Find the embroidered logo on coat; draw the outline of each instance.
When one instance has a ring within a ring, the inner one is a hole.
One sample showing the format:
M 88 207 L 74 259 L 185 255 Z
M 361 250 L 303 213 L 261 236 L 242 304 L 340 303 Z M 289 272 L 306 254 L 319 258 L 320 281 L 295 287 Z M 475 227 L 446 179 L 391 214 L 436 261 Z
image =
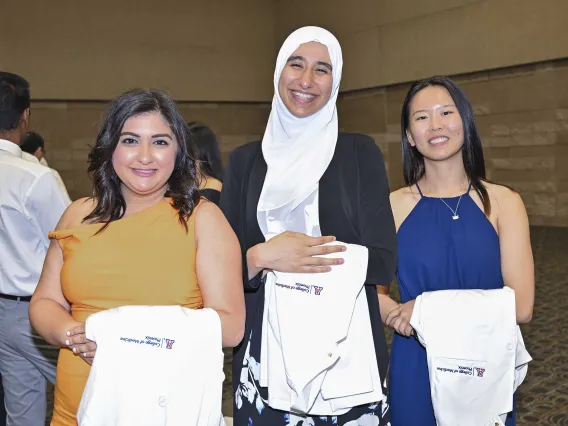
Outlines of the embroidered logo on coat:
M 314 290 L 314 294 L 319 296 L 320 295 L 322 290 L 323 290 L 323 287 L 319 286 L 312 286 Z
M 482 377 L 484 376 L 485 368 L 480 368 L 474 367 L 476 372 L 476 374 L 478 377 Z
M 172 349 L 173 345 L 175 341 L 176 340 L 166 339 L 165 338 L 166 344 L 166 349 Z

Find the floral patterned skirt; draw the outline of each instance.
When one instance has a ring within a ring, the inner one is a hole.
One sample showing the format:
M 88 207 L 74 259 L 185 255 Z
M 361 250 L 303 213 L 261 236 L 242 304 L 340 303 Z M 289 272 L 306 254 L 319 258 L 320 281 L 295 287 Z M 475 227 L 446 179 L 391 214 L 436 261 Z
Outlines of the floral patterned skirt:
M 240 376 L 240 380 L 234 397 L 234 426 L 326 426 L 330 425 L 347 426 L 390 426 L 390 417 L 389 406 L 385 397 L 383 401 L 368 405 L 355 407 L 345 414 L 338 416 L 302 416 L 273 409 L 264 402 L 268 400 L 267 389 L 260 387 L 259 382 L 260 363 L 259 365 L 261 338 L 261 323 L 259 328 L 253 326 L 247 346 Z M 387 394 L 386 389 L 383 389 L 383 395 Z

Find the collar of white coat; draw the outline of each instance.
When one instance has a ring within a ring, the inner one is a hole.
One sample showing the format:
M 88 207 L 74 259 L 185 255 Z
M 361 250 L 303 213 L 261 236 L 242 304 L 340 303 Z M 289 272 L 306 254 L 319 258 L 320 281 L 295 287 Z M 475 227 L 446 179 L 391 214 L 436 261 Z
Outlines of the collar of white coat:
M 291 211 L 316 189 L 319 181 L 332 159 L 338 137 L 338 124 L 336 102 L 340 85 L 343 62 L 341 48 L 336 38 L 328 30 L 313 26 L 301 28 L 295 31 L 286 39 L 279 52 L 274 75 L 274 94 L 270 116 L 262 142 L 262 152 L 268 168 L 258 205 L 258 211 L 270 211 L 284 206 Z M 332 74 L 333 84 L 330 98 L 321 110 L 309 117 L 299 118 L 292 115 L 281 99 L 278 88 L 281 74 L 289 58 L 300 45 L 309 42 L 319 42 L 327 47 L 332 64 Z
M 20 147 L 15 143 L 4 139 L 0 139 L 0 150 L 9 152 L 10 153 L 16 156 L 21 157 L 22 157 L 22 151 Z

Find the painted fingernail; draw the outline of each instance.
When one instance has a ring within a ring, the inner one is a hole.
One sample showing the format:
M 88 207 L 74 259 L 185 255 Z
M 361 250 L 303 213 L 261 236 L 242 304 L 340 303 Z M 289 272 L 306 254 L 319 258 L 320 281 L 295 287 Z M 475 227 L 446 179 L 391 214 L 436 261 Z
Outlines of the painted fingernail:
M 70 341 L 68 340 L 66 340 L 65 343 L 68 347 L 70 345 Z
M 339 259 L 338 264 L 343 264 L 344 263 L 344 259 Z
M 66 332 L 67 337 L 68 336 L 70 336 L 70 332 L 68 329 Z
M 85 352 L 81 354 L 83 355 L 81 356 L 86 357 L 86 353 Z
M 73 347 L 72 351 L 75 353 L 77 353 L 77 348 L 75 347 Z

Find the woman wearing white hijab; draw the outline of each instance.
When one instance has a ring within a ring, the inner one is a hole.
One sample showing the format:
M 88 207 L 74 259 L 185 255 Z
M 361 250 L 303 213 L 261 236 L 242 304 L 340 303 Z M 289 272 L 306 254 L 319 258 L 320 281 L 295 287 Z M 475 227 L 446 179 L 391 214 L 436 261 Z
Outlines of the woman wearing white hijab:
M 370 405 L 358 406 L 339 416 L 301 416 L 276 410 L 267 405 L 267 389 L 260 386 L 259 377 L 266 272 L 327 273 L 335 265 L 342 264 L 342 259 L 319 256 L 344 250 L 342 245 L 325 245 L 335 240 L 367 247 L 369 255 L 365 286 L 375 349 L 380 376 L 385 379 L 388 366 L 388 354 L 375 285 L 391 283 L 396 267 L 396 235 L 389 199 L 389 188 L 381 152 L 372 139 L 366 135 L 339 133 L 336 105 L 342 70 L 341 48 L 335 37 L 326 30 L 315 27 L 304 27 L 292 33 L 284 43 L 278 55 L 274 78 L 275 92 L 270 116 L 263 140 L 239 147 L 230 155 L 221 198 L 221 207 L 239 238 L 242 247 L 247 318 L 245 338 L 233 355 L 233 386 L 235 394 L 234 426 L 265 425 L 269 426 L 292 425 L 362 425 L 385 426 L 389 424 L 389 413 L 386 398 Z M 327 327 L 315 318 L 314 327 Z

